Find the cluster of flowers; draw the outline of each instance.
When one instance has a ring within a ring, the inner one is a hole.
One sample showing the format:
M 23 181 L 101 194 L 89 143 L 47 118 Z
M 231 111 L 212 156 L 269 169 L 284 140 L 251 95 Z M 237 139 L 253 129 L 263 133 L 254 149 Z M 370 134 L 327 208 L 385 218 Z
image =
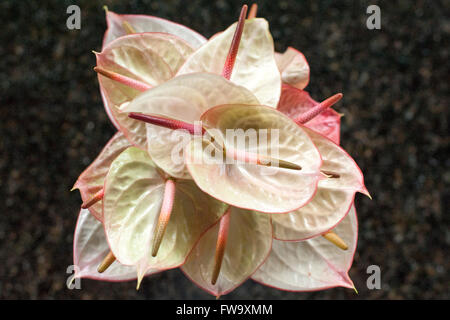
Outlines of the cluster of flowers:
M 95 160 L 79 177 L 73 189 L 79 189 L 83 200 L 74 237 L 74 260 L 76 276 L 108 281 L 138 280 L 138 287 L 143 277 L 169 269 L 180 267 L 184 274 L 203 289 L 216 296 L 228 293 L 249 278 L 269 286 L 290 291 L 310 291 L 339 286 L 355 288 L 348 274 L 357 244 L 357 219 L 353 202 L 356 191 L 369 195 L 364 185 L 362 173 L 354 161 L 339 145 L 340 115 L 329 107 L 343 97 L 339 93 L 320 103 L 314 101 L 304 89 L 309 81 L 309 67 L 305 58 L 299 51 L 289 47 L 284 53 L 276 53 L 267 20 L 256 17 L 256 6 L 252 6 L 249 16 L 244 5 L 238 22 L 207 40 L 196 32 L 181 25 L 156 17 L 140 15 L 119 15 L 107 10 L 107 28 L 101 53 L 96 53 L 98 78 L 105 109 L 118 130 Z M 225 139 L 225 131 L 230 130 L 277 130 L 277 159 L 266 158 L 257 148 L 237 150 Z M 210 151 L 219 148 L 237 162 L 226 162 L 213 158 Z M 180 144 L 180 136 L 190 137 L 177 152 L 185 161 L 173 161 L 173 150 Z M 177 129 L 183 129 L 179 135 L 172 134 Z

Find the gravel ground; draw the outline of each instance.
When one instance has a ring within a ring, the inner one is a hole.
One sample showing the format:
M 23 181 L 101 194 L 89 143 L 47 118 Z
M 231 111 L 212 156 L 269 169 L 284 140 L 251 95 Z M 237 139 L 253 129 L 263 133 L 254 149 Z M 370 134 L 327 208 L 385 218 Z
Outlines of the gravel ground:
M 275 290 L 249 281 L 222 299 L 422 299 L 450 298 L 449 281 L 449 247 L 450 241 L 448 207 L 450 174 L 448 124 L 449 81 L 448 44 L 450 25 L 448 18 L 449 4 L 442 1 L 259 1 L 259 14 L 269 21 L 278 52 L 290 45 L 302 51 L 310 62 L 311 80 L 308 89 L 313 97 L 320 99 L 341 91 L 345 97 L 336 110 L 346 115 L 342 121 L 342 145 L 355 159 L 365 174 L 366 185 L 373 196 L 373 202 L 359 194 L 356 199 L 360 226 L 359 245 L 350 274 L 359 290 L 359 296 L 351 290 L 340 288 L 311 293 L 292 293 Z M 141 1 L 4 1 L 0 3 L 1 38 L 0 55 L 0 196 L 0 299 L 214 299 L 185 278 L 179 270 L 173 270 L 145 279 L 139 291 L 135 291 L 135 282 L 111 283 L 82 280 L 82 290 L 69 290 L 65 287 L 67 266 L 72 264 L 72 238 L 80 203 L 79 193 L 68 191 L 80 173 L 95 157 L 115 131 L 103 109 L 94 67 L 95 59 L 90 50 L 100 51 L 105 24 L 103 3 L 115 12 L 152 14 L 188 25 L 208 37 L 237 20 L 241 1 Z M 78 3 L 82 11 L 82 29 L 71 31 L 66 28 L 66 7 Z M 381 6 L 382 30 L 366 29 L 366 8 L 370 3 Z M 381 266 L 382 290 L 368 290 L 366 268 L 373 264 Z

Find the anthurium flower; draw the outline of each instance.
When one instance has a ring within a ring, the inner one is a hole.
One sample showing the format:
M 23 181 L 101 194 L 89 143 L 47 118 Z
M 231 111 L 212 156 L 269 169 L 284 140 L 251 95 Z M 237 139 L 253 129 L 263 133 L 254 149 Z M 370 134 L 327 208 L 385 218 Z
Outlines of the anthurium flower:
M 321 172 L 328 177 L 319 181 L 317 191 L 311 201 L 306 205 L 295 211 L 285 214 L 276 214 L 272 215 L 274 227 L 274 238 L 281 240 L 296 241 L 308 239 L 324 233 L 333 228 L 347 215 L 354 201 L 355 193 L 360 192 L 370 197 L 369 193 L 364 185 L 363 176 L 360 169 L 354 161 L 343 149 L 327 138 L 308 128 L 304 128 L 321 154 L 322 160 Z
M 320 173 L 320 167 L 322 162 L 320 154 L 316 147 L 302 127 L 280 112 L 272 108 L 264 106 L 224 105 L 207 110 L 201 117 L 202 124 L 215 142 L 206 142 L 199 139 L 192 140 L 186 150 L 186 164 L 192 177 L 200 188 L 214 197 L 220 200 L 237 207 L 269 213 L 284 213 L 300 208 L 309 202 L 316 192 L 319 179 L 323 177 Z M 227 138 L 227 130 L 246 132 L 248 130 L 261 131 L 277 134 L 277 140 L 275 144 L 270 141 L 273 137 L 269 136 L 267 144 L 258 143 L 250 149 L 247 144 L 236 145 L 232 139 Z M 219 145 L 224 149 L 226 153 L 243 154 L 244 158 L 248 155 L 255 155 L 256 159 L 245 159 L 241 162 L 235 161 L 228 163 L 219 157 L 215 159 L 209 151 L 212 143 Z M 268 173 L 266 167 L 258 164 L 265 160 L 257 157 L 266 154 L 271 158 L 274 153 L 278 154 L 277 158 L 297 166 L 296 170 L 279 167 L 272 167 L 272 172 Z
M 219 275 L 214 283 L 209 280 L 214 277 L 217 253 L 217 244 L 219 244 L 223 223 L 217 224 L 203 235 L 181 269 L 189 279 L 206 291 L 218 297 L 229 293 L 249 278 L 268 286 L 283 290 L 294 291 L 308 291 L 321 290 L 339 286 L 350 288 L 355 288 L 348 274 L 350 268 L 352 264 L 357 242 L 357 223 L 356 212 L 353 205 L 350 212 L 337 226 L 334 230 L 342 236 L 342 240 L 346 245 L 346 251 L 332 244 L 323 237 L 319 236 L 303 241 L 282 241 L 271 239 L 272 228 L 268 214 L 245 210 L 232 207 L 222 219 L 228 219 L 228 239 L 223 253 L 221 266 Z
M 178 76 L 158 86 L 143 93 L 128 104 L 124 105 L 121 110 L 125 116 L 130 112 L 156 115 L 193 124 L 200 120 L 200 116 L 208 109 L 217 105 L 232 103 L 253 104 L 260 104 L 252 92 L 245 88 L 225 79 L 223 76 L 210 73 L 193 73 Z M 178 130 L 174 132 L 170 129 L 151 124 L 146 124 L 148 152 L 156 164 L 166 172 L 172 176 L 180 178 L 191 178 L 184 164 L 184 148 L 176 149 L 175 148 L 184 146 L 190 139 L 190 134 Z M 144 122 L 128 119 L 135 123 L 144 126 Z M 178 151 L 182 154 L 178 158 L 173 154 Z M 187 142 L 180 144 L 183 140 Z
M 214 276 L 215 267 L 217 263 L 216 254 L 217 250 L 216 241 L 218 233 L 220 238 L 222 224 L 217 224 L 203 235 L 194 249 L 181 269 L 192 281 L 208 292 L 216 296 L 224 295 L 231 291 L 248 279 L 263 263 L 267 258 L 270 252 L 272 245 L 272 227 L 269 215 L 263 213 L 231 207 L 227 214 L 222 219 L 229 219 L 227 241 L 224 250 L 219 274 Z M 215 278 L 214 283 L 210 280 Z
M 203 193 L 192 181 L 183 180 L 174 181 L 155 166 L 145 151 L 130 146 L 121 133 L 117 133 L 110 141 L 94 162 L 82 174 L 75 185 L 81 192 L 85 201 L 83 207 L 90 207 L 80 211 L 74 238 L 74 263 L 77 267 L 75 278 L 87 278 L 111 281 L 124 281 L 138 278 L 139 284 L 144 276 L 168 269 L 180 266 L 202 233 L 216 223 L 228 206 Z M 105 230 L 109 240 L 105 239 Z M 90 209 L 97 209 L 90 213 Z
M 101 53 L 96 53 L 97 61 L 96 69 L 99 73 L 99 80 L 101 91 L 105 106 L 113 121 L 131 143 L 144 149 L 146 148 L 146 134 L 145 125 L 129 118 L 126 114 L 119 113 L 119 107 L 123 104 L 130 102 L 142 92 L 154 86 L 164 82 L 172 78 L 188 56 L 194 51 L 186 42 L 174 35 L 158 33 L 138 33 L 124 36 L 113 41 L 104 47 Z M 126 80 L 117 81 L 123 78 Z
M 136 279 L 136 268 L 129 266 L 125 266 L 117 262 L 111 264 L 109 268 L 102 273 L 98 272 L 98 268 L 102 261 L 108 254 L 110 250 L 105 234 L 103 226 L 101 222 L 97 221 L 88 209 L 81 209 L 79 214 L 74 236 L 73 247 L 75 274 L 74 278 L 87 278 L 105 281 L 126 281 Z M 158 272 L 158 270 L 147 270 L 146 276 Z
M 339 234 L 348 246 L 347 250 L 344 251 L 335 246 L 331 245 L 324 237 L 316 237 L 305 241 L 293 242 L 273 240 L 272 250 L 268 258 L 260 268 L 252 275 L 252 279 L 257 281 L 265 285 L 279 289 L 291 291 L 307 291 L 322 290 L 339 286 L 350 288 L 354 288 L 354 285 L 349 276 L 348 272 L 352 264 L 356 248 L 358 233 L 356 211 L 353 205 L 349 213 L 338 225 L 334 230 Z
M 104 36 L 103 43 L 103 49 L 114 40 L 128 34 L 145 33 L 153 33 L 155 37 L 160 39 L 165 37 L 171 40 L 165 48 L 160 44 L 155 47 L 152 47 L 149 55 L 154 58 L 156 48 L 163 51 L 158 53 L 158 56 L 163 56 L 167 54 L 170 56 L 176 56 L 181 55 L 185 57 L 189 55 L 189 51 L 196 49 L 208 40 L 195 31 L 184 26 L 162 18 L 145 15 L 125 15 L 117 14 L 109 10 L 105 7 L 106 11 L 107 29 Z M 114 109 L 114 101 L 108 101 L 109 91 L 105 89 L 101 85 L 101 91 L 106 111 L 110 119 L 119 131 L 121 127 L 113 114 Z M 131 73 L 130 75 L 132 79 L 138 79 Z M 144 56 L 147 50 L 140 50 Z M 156 59 L 156 63 L 161 60 Z M 139 138 L 137 142 L 142 142 Z M 183 45 L 187 44 L 188 48 Z
M 190 180 L 173 180 L 162 174 L 152 161 L 146 152 L 134 147 L 130 147 L 120 154 L 112 163 L 105 180 L 103 203 L 103 221 L 110 248 L 116 259 L 124 265 L 137 266 L 139 281 L 145 275 L 148 270 L 156 269 L 160 271 L 181 266 L 201 234 L 214 224 L 224 213 L 227 206 L 204 193 Z
M 78 178 L 72 190 L 79 189 L 83 202 L 82 207 L 89 207 L 89 211 L 93 214 L 95 218 L 101 221 L 103 220 L 102 207 L 103 190 L 104 180 L 111 164 L 120 153 L 121 153 L 131 145 L 121 132 L 117 132 L 109 141 L 101 152 L 93 162 Z
M 257 98 L 261 104 L 269 106 L 276 107 L 280 96 L 281 86 L 281 77 L 275 60 L 273 40 L 269 31 L 268 22 L 264 19 L 260 18 L 256 18 L 245 21 L 242 35 L 232 71 L 229 80 L 250 90 Z M 177 73 L 178 75 L 195 72 L 209 72 L 218 74 L 222 74 L 224 70 L 224 66 L 228 62 L 229 50 L 232 43 L 233 37 L 239 24 L 235 23 L 223 32 L 211 38 L 208 42 L 193 53 L 187 60 Z

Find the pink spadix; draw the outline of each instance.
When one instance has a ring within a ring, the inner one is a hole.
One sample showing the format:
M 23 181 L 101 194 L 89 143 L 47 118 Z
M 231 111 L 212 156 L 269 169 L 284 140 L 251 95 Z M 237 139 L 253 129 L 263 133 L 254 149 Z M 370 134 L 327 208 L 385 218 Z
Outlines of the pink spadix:
M 152 251 L 152 255 L 154 258 L 157 254 L 163 238 L 166 229 L 169 222 L 173 207 L 176 189 L 174 180 L 168 179 L 165 184 L 164 196 L 157 224 L 155 231 L 153 242 Z
M 230 80 L 232 72 L 235 62 L 239 47 L 239 46 L 244 28 L 248 5 L 244 5 L 241 10 L 240 16 L 237 25 L 232 41 L 225 63 L 222 74 L 227 80 Z
M 253 3 L 250 9 L 250 11 L 248 15 L 248 19 L 252 19 L 256 17 L 258 8 L 258 5 L 255 3 Z
M 117 73 L 112 71 L 107 70 L 101 67 L 96 66 L 95 68 L 94 66 L 94 71 L 110 79 L 142 92 L 148 90 L 153 87 L 143 82 L 142 82 L 123 75 Z
M 270 158 L 260 155 L 243 151 L 228 148 L 227 150 L 223 150 L 223 154 L 235 160 L 247 163 L 269 166 L 276 166 L 281 168 L 297 170 L 301 170 L 301 166 L 284 160 Z M 128 114 L 130 118 L 171 129 L 176 130 L 180 129 L 188 131 L 191 135 L 204 134 L 207 132 L 204 127 L 196 128 L 195 125 L 183 121 L 152 115 L 147 115 L 133 112 Z
M 297 117 L 294 121 L 299 124 L 303 124 L 311 120 L 325 110 L 330 107 L 337 103 L 343 96 L 343 94 L 342 93 L 338 93 L 328 98 L 317 105 L 308 111 L 304 113 Z
M 205 133 L 205 130 L 202 126 L 201 131 L 196 131 L 195 125 L 193 124 L 182 121 L 153 115 L 149 115 L 138 113 L 132 112 L 128 114 L 130 118 L 148 123 L 175 130 L 187 130 L 190 134 L 194 135 L 198 132 Z
M 225 251 L 228 235 L 229 226 L 230 222 L 230 210 L 229 208 L 222 217 L 220 221 L 219 230 L 216 244 L 216 248 L 214 260 L 214 267 L 211 280 L 211 284 L 214 285 L 216 284 L 220 271 Z

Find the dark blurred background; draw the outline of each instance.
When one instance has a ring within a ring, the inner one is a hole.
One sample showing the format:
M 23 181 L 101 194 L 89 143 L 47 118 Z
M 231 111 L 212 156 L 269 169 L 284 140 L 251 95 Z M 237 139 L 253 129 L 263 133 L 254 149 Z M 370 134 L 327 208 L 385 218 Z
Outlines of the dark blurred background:
M 449 81 L 448 44 L 450 29 L 449 1 L 259 1 L 259 15 L 269 20 L 277 51 L 284 51 L 288 45 L 304 52 L 311 68 L 311 81 L 307 89 L 318 101 L 337 92 L 345 93 L 336 110 L 346 115 L 342 120 L 342 145 L 355 159 L 365 174 L 366 185 L 373 196 L 373 202 L 359 194 L 356 199 L 360 230 L 358 248 L 350 274 L 360 294 L 341 288 L 311 293 L 289 293 L 265 287 L 250 280 L 221 299 L 424 299 L 449 298 L 449 248 L 450 241 L 448 207 L 450 174 L 448 125 Z M 214 299 L 185 278 L 179 270 L 171 270 L 144 280 L 140 290 L 135 291 L 135 281 L 115 284 L 82 279 L 82 290 L 66 289 L 66 267 L 72 264 L 72 239 L 80 204 L 79 192 L 68 192 L 80 173 L 96 156 L 115 131 L 103 108 L 95 72 L 95 59 L 90 50 L 100 51 L 103 34 L 106 28 L 103 5 L 116 12 L 150 14 L 182 23 L 209 37 L 237 20 L 242 1 L 106 1 L 2 1 L 0 5 L 0 196 L 0 299 L 41 299 Z M 82 15 L 81 30 L 68 30 L 66 8 L 72 4 L 80 5 Z M 370 290 L 366 288 L 367 267 L 374 264 L 381 267 L 381 290 Z M 366 9 L 372 3 L 381 7 L 381 30 L 368 30 Z

